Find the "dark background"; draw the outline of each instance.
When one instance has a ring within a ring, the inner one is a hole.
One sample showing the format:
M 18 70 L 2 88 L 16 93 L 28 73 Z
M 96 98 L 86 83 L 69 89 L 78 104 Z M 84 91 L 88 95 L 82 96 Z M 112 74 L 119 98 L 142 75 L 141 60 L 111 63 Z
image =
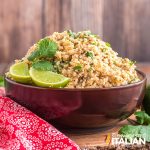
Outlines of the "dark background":
M 139 62 L 146 62 L 150 61 L 150 0 L 0 0 L 0 63 L 5 62 L 11 62 L 15 59 L 20 58 L 24 56 L 29 47 L 39 40 L 39 39 L 56 31 L 63 31 L 67 29 L 70 29 L 74 31 L 88 30 L 89 29 L 94 33 L 100 35 L 103 39 L 111 44 L 114 50 L 118 51 L 121 56 L 129 57 L 130 59 L 134 59 Z

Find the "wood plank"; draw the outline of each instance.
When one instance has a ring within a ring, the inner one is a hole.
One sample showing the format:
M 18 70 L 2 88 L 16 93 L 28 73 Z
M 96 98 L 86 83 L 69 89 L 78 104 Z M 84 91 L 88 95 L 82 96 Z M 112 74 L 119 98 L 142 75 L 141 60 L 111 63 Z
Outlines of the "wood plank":
M 72 6 L 71 10 L 72 18 L 72 27 L 74 31 L 89 30 L 91 30 L 93 33 L 98 34 L 101 36 L 103 36 L 103 28 L 102 24 L 103 20 L 103 0 L 72 0 Z
M 60 8 L 60 1 L 58 0 L 45 0 L 43 8 L 44 8 L 43 13 L 44 20 L 43 21 L 44 31 L 43 36 L 51 34 L 55 31 L 59 31 L 60 15 L 59 16 Z
M 115 51 L 119 52 L 120 55 L 125 56 L 126 56 L 126 50 L 123 48 L 125 47 L 123 39 L 123 9 L 124 1 L 116 0 L 105 0 L 104 3 L 103 23 L 103 34 L 104 40 L 109 42 L 110 44 L 111 42 L 112 47 Z
M 76 131 L 76 133 L 68 133 L 66 130 L 65 134 L 79 145 L 81 149 L 83 149 L 87 148 L 89 150 L 90 148 L 97 147 L 102 147 L 100 148 L 104 147 L 109 146 L 111 145 L 111 141 L 107 141 L 108 136 L 111 136 L 113 134 L 117 134 L 120 128 L 125 125 L 129 124 L 131 123 L 126 120 L 123 121 L 119 123 L 114 127 L 110 129 L 105 130 L 103 129 L 102 131 L 97 129 L 98 130 L 91 130 L 84 132 L 81 133 L 81 132 Z M 130 118 L 130 119 L 134 119 L 135 117 L 133 114 Z
M 41 20 L 42 10 L 42 0 L 34 0 L 30 1 L 18 0 L 13 1 L 7 0 L 3 1 L 1 1 L 0 8 L 0 42 L 1 40 L 0 49 L 0 54 L 1 52 L 0 58 L 0 62 L 4 62 L 2 61 L 8 62 L 13 61 L 13 60 L 18 58 L 23 57 L 29 47 L 39 39 L 41 38 L 42 26 L 41 27 L 42 22 Z
M 3 75 L 5 71 L 5 69 L 7 66 L 7 64 L 5 63 L 1 63 L 0 66 L 0 75 Z
M 134 58 L 138 61 L 149 61 L 150 59 L 150 51 L 149 49 L 150 45 L 149 38 L 150 40 L 150 35 L 149 31 L 150 23 L 150 1 L 148 0 L 138 0 L 138 2 L 135 0 L 131 0 L 129 1 L 124 3 L 124 15 L 123 13 L 124 19 L 124 41 L 126 46 L 127 52 L 127 57 L 128 55 L 131 59 L 135 59 Z
M 150 84 L 150 63 L 138 63 L 137 66 L 137 68 L 145 73 L 147 77 L 147 84 Z
M 118 51 L 120 55 L 125 56 L 138 61 L 150 61 L 150 49 L 149 51 L 150 43 L 149 41 L 150 37 L 149 31 L 150 21 L 150 1 L 148 0 L 131 0 L 127 2 L 119 0 L 56 0 L 34 0 L 30 1 L 18 0 L 11 1 L 7 0 L 0 0 L 1 3 L 0 8 L 0 42 L 1 40 L 0 49 L 0 62 L 9 62 L 15 59 L 23 56 L 28 48 L 39 39 L 56 31 L 62 31 L 67 29 L 71 29 L 75 31 L 85 30 L 89 29 L 93 32 L 100 35 L 106 41 L 110 42 L 113 48 Z
M 45 34 L 47 35 L 52 33 L 55 31 L 61 32 L 67 29 L 71 29 L 74 31 L 86 30 L 90 29 L 93 32 L 102 35 L 102 16 L 103 10 L 102 8 L 103 0 L 70 0 L 45 0 L 44 15 L 45 13 L 45 24 L 44 22 L 45 28 Z
M 149 29 L 150 23 L 150 1 L 148 0 L 138 0 L 138 2 L 135 0 L 124 1 L 118 0 L 105 0 L 104 3 L 103 32 L 105 40 L 110 42 L 111 44 L 112 42 L 112 47 L 118 51 L 122 56 L 126 56 L 130 58 L 130 59 L 134 59 L 138 61 L 150 61 L 150 53 L 149 49 L 150 45 L 149 39 L 150 39 Z
M 13 63 L 0 63 L 0 75 L 5 75 L 6 71 L 7 73 L 9 69 L 12 64 Z

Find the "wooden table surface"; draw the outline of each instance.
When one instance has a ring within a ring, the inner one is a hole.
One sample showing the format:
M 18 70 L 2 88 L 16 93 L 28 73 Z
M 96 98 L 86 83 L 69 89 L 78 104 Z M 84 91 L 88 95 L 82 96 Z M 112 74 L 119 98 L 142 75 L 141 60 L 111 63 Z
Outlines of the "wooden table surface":
M 81 149 L 86 150 L 93 150 L 97 149 L 98 146 L 100 150 L 101 148 L 99 147 L 102 147 L 110 145 L 110 137 L 111 133 L 117 133 L 121 126 L 125 125 L 130 123 L 126 120 L 124 120 L 116 125 L 115 127 L 104 131 L 96 130 L 90 131 L 92 130 L 80 131 L 74 131 L 69 133 L 68 131 L 64 131 L 64 133 L 78 144 L 81 148 Z M 139 63 L 138 65 L 138 69 L 139 69 L 145 73 L 146 73 L 148 81 L 149 84 L 150 82 L 150 63 Z M 3 74 L 7 68 L 8 66 L 8 64 L 0 64 L 0 74 Z M 130 118 L 134 119 L 134 115 L 133 115 Z

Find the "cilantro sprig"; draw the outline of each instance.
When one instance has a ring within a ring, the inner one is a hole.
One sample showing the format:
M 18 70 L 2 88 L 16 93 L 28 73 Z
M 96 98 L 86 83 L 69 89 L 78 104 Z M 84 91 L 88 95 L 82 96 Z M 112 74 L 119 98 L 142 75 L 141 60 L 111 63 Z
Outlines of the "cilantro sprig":
M 58 49 L 58 47 L 57 43 L 47 38 L 40 40 L 37 44 L 36 50 L 32 52 L 30 56 L 29 55 L 28 59 L 31 63 L 33 68 L 38 69 L 36 70 L 49 71 L 54 71 L 55 73 L 54 64 L 51 62 L 47 61 L 47 59 L 52 58 L 53 58 L 55 54 Z
M 144 139 L 148 142 L 150 142 L 150 116 L 143 111 L 137 111 L 139 112 L 135 112 L 135 114 L 137 121 L 138 125 L 134 126 L 136 125 L 126 125 L 122 127 L 119 131 L 119 134 L 124 135 L 122 136 L 128 139 L 137 137 L 137 139 L 140 135 L 141 138 L 146 138 Z
M 55 71 L 54 67 L 52 63 L 48 61 L 38 61 L 36 62 L 35 62 L 32 64 L 33 68 L 38 69 L 36 70 L 47 71 Z
M 129 139 L 138 137 L 137 138 L 141 137 L 139 138 L 146 138 L 144 139 L 148 142 L 150 142 L 150 125 L 146 126 L 139 125 L 137 126 L 130 125 L 126 125 L 122 128 L 121 128 L 119 132 L 123 137 Z
M 29 61 L 34 61 L 35 59 L 46 58 L 50 58 L 54 57 L 55 54 L 58 48 L 58 47 L 57 43 L 47 38 L 43 39 L 37 43 L 37 47 L 35 51 L 34 50 L 28 58 Z
M 142 125 L 144 124 L 145 125 L 150 125 L 150 116 L 146 113 L 143 111 L 137 111 L 139 112 L 135 112 L 135 115 L 138 123 Z
M 93 53 L 89 51 L 87 53 L 86 51 L 86 56 L 89 57 L 93 58 Z

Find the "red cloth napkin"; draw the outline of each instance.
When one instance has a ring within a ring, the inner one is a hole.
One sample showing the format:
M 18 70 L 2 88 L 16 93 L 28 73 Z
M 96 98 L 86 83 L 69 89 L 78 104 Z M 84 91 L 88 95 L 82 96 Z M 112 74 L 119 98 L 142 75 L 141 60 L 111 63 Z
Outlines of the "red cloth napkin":
M 4 89 L 0 89 L 0 144 L 0 150 L 78 150 L 80 149 L 76 144 L 63 134 L 51 125 L 42 119 L 37 116 L 33 113 L 15 102 L 9 98 L 5 97 L 2 97 L 1 95 L 4 95 Z

